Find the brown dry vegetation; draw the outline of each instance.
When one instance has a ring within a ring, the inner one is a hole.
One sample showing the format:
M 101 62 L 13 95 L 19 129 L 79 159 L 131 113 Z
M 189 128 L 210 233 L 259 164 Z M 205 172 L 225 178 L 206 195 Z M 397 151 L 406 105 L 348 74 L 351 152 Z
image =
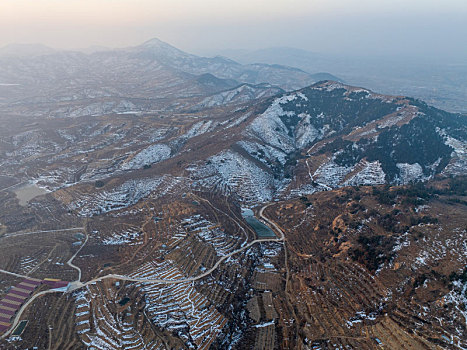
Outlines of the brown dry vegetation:
M 418 349 L 455 348 L 441 336 L 455 333 L 455 342 L 465 342 L 467 333 L 463 317 L 444 301 L 444 297 L 452 287 L 448 276 L 463 269 L 467 262 L 464 248 L 467 211 L 465 204 L 452 202 L 445 194 L 426 194 L 422 188 L 418 194 L 398 187 L 380 187 L 346 188 L 325 192 L 268 207 L 266 214 L 280 225 L 286 233 L 291 277 L 288 294 L 296 317 L 294 326 L 283 332 L 282 338 L 296 340 L 287 348 L 307 348 L 315 346 L 323 348 L 346 347 L 364 349 L 373 349 L 381 342 L 383 349 Z M 290 315 L 285 312 L 280 314 L 284 322 Z M 433 187 L 441 187 L 438 182 Z

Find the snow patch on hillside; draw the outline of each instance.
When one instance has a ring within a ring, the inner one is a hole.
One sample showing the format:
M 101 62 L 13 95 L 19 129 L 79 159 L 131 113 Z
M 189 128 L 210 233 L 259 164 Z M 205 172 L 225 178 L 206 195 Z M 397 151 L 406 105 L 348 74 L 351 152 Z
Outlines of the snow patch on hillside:
M 301 149 L 310 144 L 317 139 L 319 139 L 324 134 L 324 130 L 319 131 L 312 125 L 311 120 L 312 117 L 308 114 L 303 113 L 299 115 L 301 119 L 296 131 L 296 147 Z
M 248 112 L 238 118 L 225 127 L 226 129 L 231 128 L 237 126 L 249 118 L 252 114 L 252 112 Z
M 397 179 L 399 183 L 404 184 L 410 183 L 410 182 L 418 180 L 425 179 L 423 172 L 423 168 L 421 167 L 419 163 L 410 164 L 406 163 L 397 163 L 396 165 L 399 169 L 400 174 L 398 179 Z
M 270 165 L 270 163 L 278 161 L 280 164 L 285 165 L 286 161 L 287 154 L 282 151 L 275 148 L 269 145 L 263 145 L 257 142 L 247 141 L 239 141 L 237 144 L 241 146 L 245 150 L 253 157 L 257 159 L 266 165 Z
M 183 137 L 187 139 L 201 135 L 209 131 L 213 123 L 210 119 L 209 121 L 201 121 L 193 125 L 190 129 Z
M 220 153 L 209 158 L 206 163 L 202 165 L 198 164 L 187 168 L 192 174 L 192 176 L 195 180 L 193 186 L 196 187 L 208 189 L 212 191 L 219 191 L 225 195 L 233 193 L 237 194 L 243 202 L 254 203 L 270 201 L 277 185 L 274 180 L 273 176 L 249 160 L 234 151 L 228 150 Z
M 148 343 L 145 343 L 143 336 L 139 331 L 139 327 L 134 324 L 132 318 L 124 316 L 131 316 L 131 306 L 127 306 L 126 315 L 117 315 L 109 310 L 109 306 L 118 302 L 121 297 L 116 293 L 115 289 L 109 288 L 104 294 L 102 288 L 95 283 L 89 285 L 77 292 L 73 293 L 76 307 L 75 312 L 75 326 L 76 332 L 87 349 L 101 350 L 114 349 L 152 349 L 155 347 L 147 347 Z
M 343 83 L 330 81 L 325 83 L 318 85 L 320 86 L 313 87 L 313 89 L 322 91 L 326 91 L 330 92 L 335 90 L 338 89 L 346 89 L 346 87 Z
M 456 311 L 463 316 L 466 328 L 467 326 L 467 310 L 465 306 L 467 305 L 467 282 L 462 283 L 461 279 L 453 282 L 454 288 L 443 298 L 445 302 L 449 304 L 453 304 Z
M 285 111 L 282 107 L 283 104 L 293 101 L 299 98 L 303 100 L 307 98 L 303 94 L 298 93 L 283 96 L 274 100 L 267 110 L 252 122 L 247 129 L 247 133 L 248 133 L 277 148 L 282 150 L 287 153 L 294 151 L 295 147 L 295 140 L 288 135 L 288 130 L 282 121 L 280 117 L 292 117 L 296 115 L 294 111 Z M 303 130 L 299 133 L 301 133 L 302 142 L 305 142 L 311 137 Z
M 279 105 L 275 105 L 270 107 L 265 113 L 255 119 L 247 128 L 247 132 L 263 141 L 265 144 L 269 144 L 288 153 L 292 152 L 294 149 L 292 138 L 288 134 L 287 128 L 279 117 L 281 115 L 286 115 Z
M 117 187 L 111 190 L 99 192 L 95 194 L 89 194 L 83 195 L 78 199 L 72 202 L 67 208 L 71 210 L 77 210 L 79 216 L 92 216 L 122 209 L 135 204 L 140 200 L 148 196 L 153 192 L 157 190 L 156 197 L 161 197 L 172 191 L 175 187 L 184 181 L 185 179 L 165 175 L 161 177 L 149 178 L 133 180 L 129 180 Z
M 113 232 L 111 236 L 106 238 L 102 240 L 102 245 L 126 245 L 130 246 L 140 244 L 144 243 L 138 239 L 142 233 L 138 228 L 132 228 L 119 232 Z
M 370 162 L 364 161 L 363 162 L 364 165 L 362 169 L 354 175 L 351 176 L 348 180 L 344 182 L 344 186 L 369 185 L 385 184 L 385 174 L 383 170 L 379 161 Z
M 224 229 L 217 224 L 216 225 L 199 214 L 183 219 L 181 223 L 185 230 L 191 235 L 195 234 L 203 241 L 211 245 L 215 251 L 217 256 L 226 256 L 234 250 L 240 237 L 233 237 L 227 233 Z
M 310 184 L 305 184 L 297 188 L 291 189 L 290 194 L 285 198 L 290 199 L 291 199 L 306 195 L 309 195 L 319 191 L 319 188 Z
M 388 128 L 398 124 L 404 121 L 404 125 L 405 124 L 409 123 L 412 119 L 420 115 L 423 115 L 423 113 L 419 112 L 417 107 L 411 106 L 409 106 L 399 111 L 396 115 L 392 115 L 389 117 L 383 119 L 381 123 L 377 124 L 379 129 Z
M 231 151 L 226 151 L 210 158 L 211 163 L 215 168 L 219 175 L 227 185 L 236 190 L 234 191 L 247 201 L 262 202 L 268 201 L 272 199 L 274 186 L 272 176 L 264 171 L 254 164 L 238 154 Z
M 121 169 L 124 170 L 140 169 L 145 165 L 150 165 L 161 161 L 170 158 L 171 152 L 170 147 L 164 144 L 156 144 L 148 147 L 144 149 L 138 153 L 126 163 L 122 164 Z
M 220 333 L 227 321 L 225 317 L 219 313 L 206 297 L 198 292 L 193 283 L 187 282 L 173 284 L 139 283 L 137 285 L 145 296 L 146 306 L 145 311 L 155 325 L 161 328 L 176 333 L 186 344 L 191 349 L 207 349 L 214 340 Z M 181 280 L 186 278 L 172 262 L 167 260 L 161 263 L 152 261 L 143 265 L 129 276 L 140 278 L 162 279 L 169 280 Z
M 447 174 L 460 175 L 465 175 L 467 167 L 467 141 L 457 139 L 450 136 L 446 136 L 445 144 L 455 149 L 452 153 L 452 159 L 449 165 L 444 169 L 443 173 Z
M 54 113 L 58 116 L 68 117 L 71 118 L 75 118 L 92 115 L 93 116 L 97 116 L 114 113 L 118 113 L 120 114 L 125 113 L 132 112 L 138 113 L 139 109 L 131 102 L 126 100 L 119 101 L 98 102 L 90 104 L 86 106 L 73 109 L 74 108 L 69 107 L 60 109 Z
M 304 101 L 308 101 L 308 99 L 303 93 L 294 93 L 275 99 L 266 110 L 266 111 L 253 120 L 246 130 L 247 136 L 252 136 L 260 140 L 262 144 L 268 144 L 288 154 L 310 145 L 317 140 L 322 138 L 328 130 L 328 125 L 318 130 L 313 124 L 313 116 L 307 113 L 300 113 L 299 115 L 293 110 L 285 110 L 284 104 L 295 101 L 297 108 Z M 321 118 L 325 115 L 321 114 L 316 118 Z
M 313 178 L 317 183 L 324 184 L 330 187 L 338 187 L 348 174 L 353 170 L 355 166 L 341 166 L 335 163 L 333 159 L 321 165 L 313 174 Z
M 256 99 L 273 96 L 279 92 L 280 90 L 276 88 L 264 88 L 251 86 L 245 84 L 231 90 L 225 91 L 219 93 L 205 98 L 198 104 L 194 107 L 203 108 L 225 105 L 235 103 L 244 103 Z

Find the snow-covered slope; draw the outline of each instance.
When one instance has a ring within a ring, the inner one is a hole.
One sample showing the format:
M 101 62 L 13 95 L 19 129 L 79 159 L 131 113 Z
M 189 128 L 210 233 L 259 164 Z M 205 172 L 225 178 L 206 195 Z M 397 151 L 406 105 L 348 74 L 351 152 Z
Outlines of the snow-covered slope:
M 257 99 L 271 97 L 284 91 L 281 89 L 267 84 L 259 85 L 255 85 L 243 84 L 233 89 L 221 92 L 205 98 L 193 107 L 197 109 L 201 109 L 224 105 L 245 103 Z
M 92 216 L 125 208 L 135 204 L 142 199 L 152 194 L 155 197 L 160 197 L 172 191 L 177 186 L 183 182 L 183 179 L 166 175 L 159 177 L 146 178 L 135 180 L 129 180 L 114 188 L 96 193 L 83 194 L 67 207 L 72 210 L 76 210 L 80 216 Z
M 171 150 L 170 147 L 164 144 L 156 144 L 148 147 L 142 150 L 135 155 L 120 167 L 124 170 L 139 169 L 145 166 L 149 166 L 153 164 L 169 158 L 171 154 Z

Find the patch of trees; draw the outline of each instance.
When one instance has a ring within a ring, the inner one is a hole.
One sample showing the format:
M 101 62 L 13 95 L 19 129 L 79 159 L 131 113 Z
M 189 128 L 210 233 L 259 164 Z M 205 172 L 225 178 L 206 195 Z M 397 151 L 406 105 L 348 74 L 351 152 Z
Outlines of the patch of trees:
M 437 194 L 451 195 L 466 196 L 467 196 L 467 176 L 456 176 L 458 177 L 449 178 L 447 187 L 441 190 L 437 189 L 434 189 L 433 192 Z
M 350 257 L 354 260 L 366 266 L 370 271 L 374 272 L 383 264 L 392 260 L 394 256 L 392 249 L 395 243 L 395 238 L 378 235 L 367 237 L 369 236 L 360 235 L 357 239 L 358 247 L 354 248 L 349 251 Z
M 401 205 L 402 204 L 413 206 L 424 204 L 429 200 L 439 195 L 448 195 L 467 196 L 467 176 L 457 176 L 449 179 L 446 187 L 439 189 L 440 188 L 435 188 L 426 183 L 420 182 L 416 182 L 402 187 L 392 188 L 388 185 L 381 187 L 372 187 L 372 193 L 380 204 L 391 205 L 395 204 L 397 199 L 400 198 Z M 451 198 L 447 201 L 454 203 L 467 204 L 465 200 L 457 198 Z
M 409 228 L 409 227 L 405 225 L 401 225 L 398 220 L 395 211 L 392 212 L 379 217 L 378 217 L 377 221 L 378 223 L 385 231 L 389 232 L 398 233 L 402 233 L 406 232 Z
M 392 182 L 398 180 L 400 176 L 400 170 L 397 166 L 398 163 L 402 163 L 413 164 L 418 163 L 422 168 L 424 175 L 431 175 L 439 173 L 446 167 L 450 160 L 453 149 L 449 146 L 445 144 L 444 138 L 436 131 L 436 127 L 432 121 L 427 118 L 418 117 L 414 119 L 409 123 L 402 126 L 393 126 L 382 130 L 377 139 L 367 139 L 363 138 L 354 143 L 338 138 L 321 149 L 321 153 L 328 152 L 337 153 L 335 160 L 338 165 L 345 166 L 350 166 L 365 158 L 369 161 L 379 161 L 384 172 L 385 172 L 387 181 Z M 436 169 L 432 170 L 432 165 L 439 160 Z
M 444 143 L 444 138 L 436 131 L 436 127 L 429 118 L 419 117 L 412 120 L 411 122 L 400 127 L 396 126 L 384 129 L 379 135 L 377 141 L 369 145 L 365 151 L 365 155 L 369 161 L 379 160 L 386 175 L 388 181 L 394 181 L 399 175 L 399 169 L 396 164 L 399 163 L 406 163 L 411 164 L 418 163 L 422 168 L 425 175 L 431 175 L 433 171 L 430 166 L 440 159 L 440 163 L 433 173 L 438 173 L 442 171 L 448 163 L 451 157 L 452 148 Z
M 401 203 L 403 204 L 415 206 L 420 205 L 425 203 L 434 196 L 434 191 L 421 182 L 417 182 L 403 187 L 395 188 L 391 188 L 388 184 L 381 188 L 375 187 L 372 188 L 372 193 L 376 198 L 380 204 L 391 205 L 395 204 L 398 197 L 402 198 L 401 199 Z
M 365 209 L 366 208 L 362 205 L 354 202 L 355 203 L 352 203 L 349 209 L 349 213 L 353 215 L 354 215 L 361 211 L 363 212 Z
M 440 128 L 445 130 L 452 136 L 458 139 L 465 139 L 467 129 L 467 125 L 465 115 L 452 113 L 444 111 L 428 105 L 423 101 L 415 99 L 409 98 L 411 104 L 418 107 L 420 111 L 424 114 L 425 119 L 429 120 L 429 122 Z
M 335 153 L 341 150 L 344 150 L 343 154 L 344 153 L 349 149 L 351 149 L 352 143 L 351 141 L 345 140 L 341 137 L 337 137 L 337 138 L 333 140 L 333 141 L 326 144 L 319 150 L 318 154 L 322 154 L 330 152 Z M 341 164 L 340 159 L 338 154 L 337 159 L 336 161 L 338 165 L 346 165 L 348 164 Z
M 282 105 L 283 111 L 292 111 L 297 115 L 304 113 L 312 115 L 311 122 L 315 128 L 320 129 L 327 124 L 334 130 L 339 131 L 348 132 L 355 126 L 363 125 L 374 120 L 379 119 L 388 114 L 395 112 L 399 106 L 395 103 L 386 103 L 378 99 L 370 99 L 366 98 L 366 92 L 354 92 L 350 93 L 351 99 L 344 94 L 348 91 L 343 88 L 339 88 L 329 91 L 324 91 L 311 88 L 307 89 L 303 89 L 302 93 L 307 97 L 308 101 L 301 100 L 298 104 L 296 99 Z M 316 117 L 322 113 L 324 117 Z
M 305 196 L 301 196 L 300 199 L 306 206 L 307 207 L 311 206 L 312 204 L 309 199 Z
M 284 115 L 279 116 L 279 117 L 286 127 L 288 131 L 288 136 L 293 137 L 294 137 L 295 130 L 297 126 L 301 119 L 301 118 L 294 114 L 290 116 Z
M 410 220 L 410 224 L 411 226 L 415 226 L 421 224 L 436 224 L 439 222 L 438 218 L 436 218 L 426 215 L 419 217 L 411 217 Z
M 430 272 L 425 272 L 421 274 L 416 276 L 413 283 L 413 287 L 414 289 L 423 285 L 427 280 L 432 279 L 430 280 L 441 282 L 445 287 L 448 283 L 448 277 L 432 269 Z
M 296 165 L 299 159 L 303 157 L 301 155 L 299 151 L 295 151 L 287 155 L 286 161 L 284 165 L 284 177 L 287 178 L 291 178 Z
M 448 202 L 452 204 L 459 204 L 466 205 L 467 207 L 467 201 L 457 198 L 451 198 L 447 199 L 447 203 Z

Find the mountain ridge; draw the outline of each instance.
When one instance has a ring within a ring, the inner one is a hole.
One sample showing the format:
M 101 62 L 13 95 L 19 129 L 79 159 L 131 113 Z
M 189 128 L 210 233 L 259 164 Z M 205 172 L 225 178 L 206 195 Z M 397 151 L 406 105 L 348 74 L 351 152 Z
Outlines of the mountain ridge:
M 250 174 L 251 179 L 245 182 L 234 183 L 233 192 L 239 191 L 242 195 L 256 193 L 261 202 L 293 193 L 311 193 L 324 189 L 351 185 L 406 184 L 413 181 L 425 181 L 439 174 L 450 175 L 460 175 L 467 164 L 464 150 L 467 144 L 467 120 L 460 115 L 448 113 L 429 106 L 419 101 L 400 96 L 390 96 L 373 93 L 369 90 L 330 81 L 324 81 L 293 92 L 286 92 L 270 98 L 247 110 L 250 116 L 242 130 L 237 135 L 240 139 L 216 155 L 211 156 L 210 166 L 196 170 L 197 174 L 221 173 L 228 188 L 233 179 L 245 172 Z M 231 169 L 218 163 L 231 163 Z M 243 151 L 249 155 L 245 159 Z M 358 118 L 353 117 L 357 111 Z
M 11 101 L 26 99 L 47 101 L 52 96 L 51 102 L 56 102 L 58 94 L 63 102 L 76 99 L 86 91 L 85 95 L 110 98 L 156 98 L 167 96 L 169 92 L 179 97 L 188 97 L 201 94 L 189 86 L 192 76 L 201 76 L 205 74 L 211 74 L 220 79 L 234 80 L 240 83 L 256 84 L 269 83 L 285 90 L 293 90 L 316 82 L 316 78 L 308 73 L 292 67 L 259 64 L 245 66 L 226 58 L 217 57 L 211 58 L 201 57 L 187 53 L 157 39 L 154 39 L 134 47 L 100 51 L 88 54 L 70 51 L 54 51 L 44 55 L 16 57 L 0 56 L 0 82 L 18 85 L 15 89 L 6 90 L 5 97 Z M 114 71 L 123 72 L 118 76 L 114 75 Z

